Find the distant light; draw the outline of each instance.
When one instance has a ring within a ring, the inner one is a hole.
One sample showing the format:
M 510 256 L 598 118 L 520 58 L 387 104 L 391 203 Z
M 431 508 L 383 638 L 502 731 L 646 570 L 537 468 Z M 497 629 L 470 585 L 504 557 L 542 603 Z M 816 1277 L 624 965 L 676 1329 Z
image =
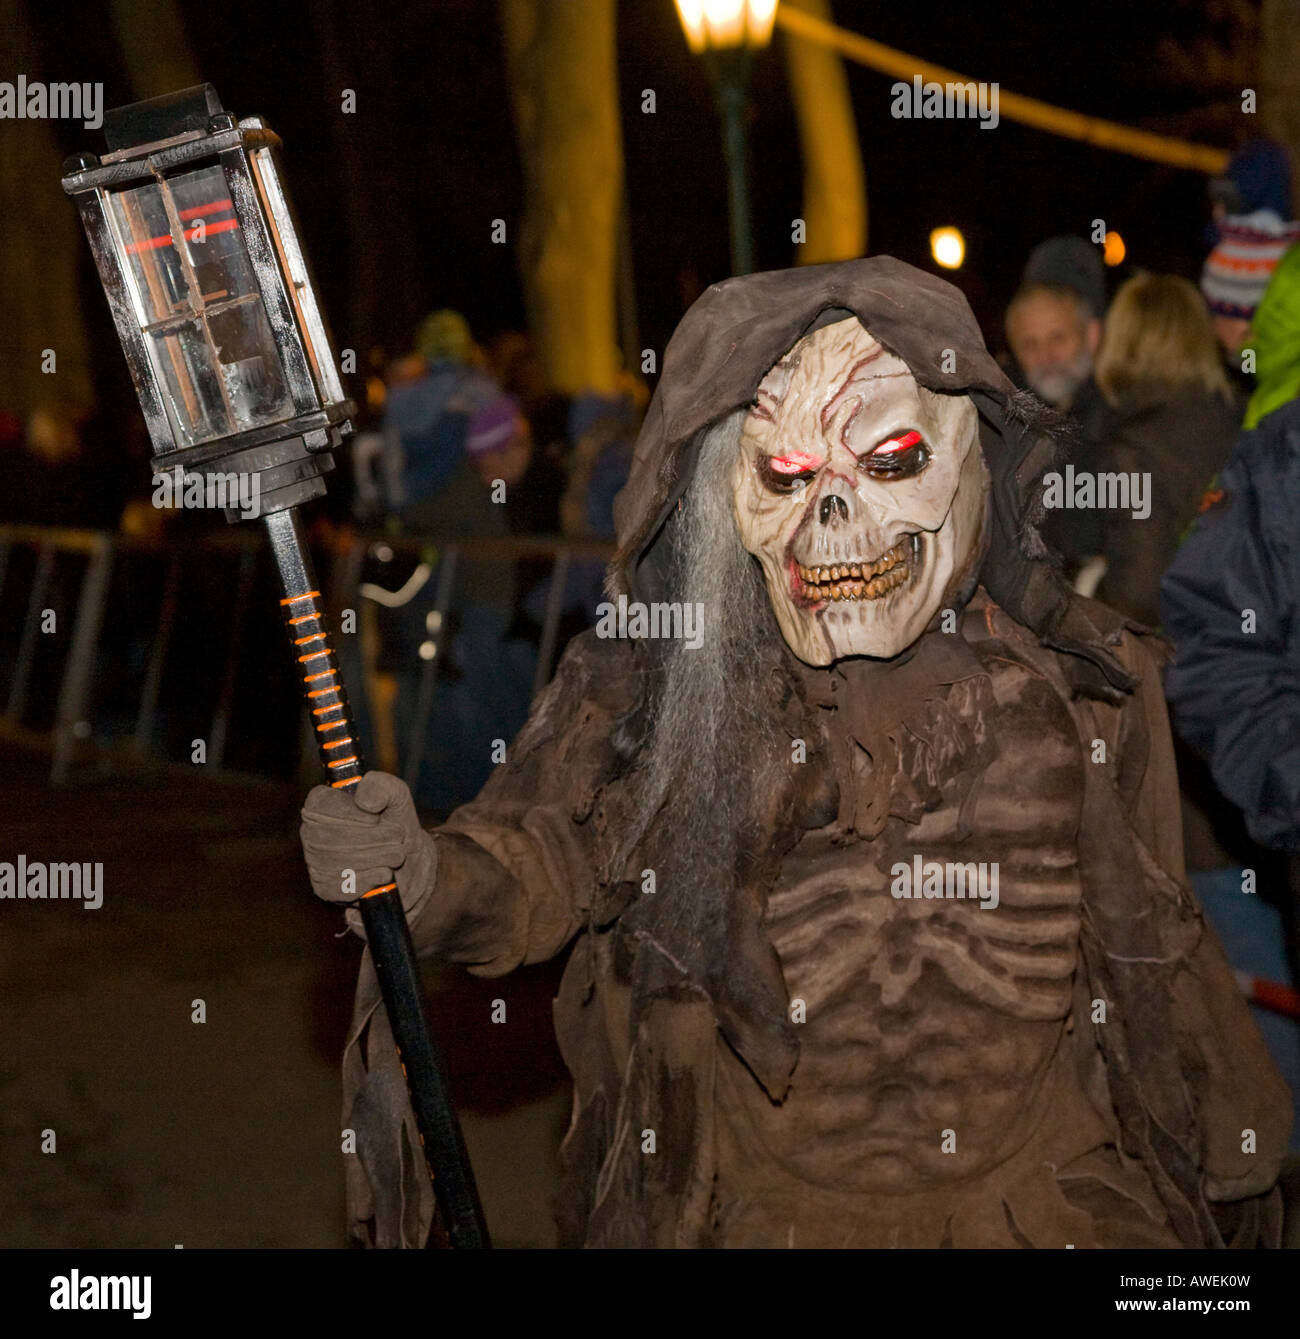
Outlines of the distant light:
M 1120 234 L 1112 229 L 1105 234 L 1103 260 L 1105 265 L 1113 267 L 1121 264 L 1126 257 L 1126 246 Z
M 764 47 L 770 42 L 779 0 L 749 0 L 747 16 L 747 34 L 750 44 L 757 47 Z
M 418 650 L 419 658 L 426 661 L 431 661 L 436 657 L 437 651 L 436 644 L 432 641 L 427 640 L 420 644 Z
M 778 0 L 676 0 L 679 19 L 692 52 L 699 54 L 710 49 L 724 49 L 744 46 L 759 48 L 767 46 L 770 41 Z
M 930 236 L 932 256 L 937 264 L 947 269 L 957 269 L 963 264 L 965 252 L 965 243 L 962 233 L 955 227 L 944 227 L 933 230 Z

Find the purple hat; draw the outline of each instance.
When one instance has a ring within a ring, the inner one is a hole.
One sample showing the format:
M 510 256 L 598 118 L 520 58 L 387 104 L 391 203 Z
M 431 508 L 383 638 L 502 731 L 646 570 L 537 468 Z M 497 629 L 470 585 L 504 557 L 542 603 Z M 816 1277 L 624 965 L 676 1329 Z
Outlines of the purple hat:
M 471 457 L 488 453 L 506 446 L 521 431 L 524 421 L 518 405 L 513 397 L 502 395 L 475 412 L 468 425 L 465 441 L 465 451 Z

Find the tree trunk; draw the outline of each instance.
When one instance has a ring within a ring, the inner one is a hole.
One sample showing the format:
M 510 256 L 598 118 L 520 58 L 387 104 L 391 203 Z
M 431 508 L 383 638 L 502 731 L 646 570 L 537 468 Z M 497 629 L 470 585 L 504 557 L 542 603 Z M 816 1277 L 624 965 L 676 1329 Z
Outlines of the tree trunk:
M 1261 104 L 1261 127 L 1285 147 L 1291 159 L 1293 176 L 1292 215 L 1296 208 L 1295 177 L 1300 171 L 1300 22 L 1297 17 L 1295 0 L 1264 0 L 1261 16 L 1260 44 Z
M 865 253 L 867 240 L 867 202 L 860 148 L 844 63 L 837 53 L 807 40 L 784 34 L 788 79 L 798 125 L 804 166 L 803 218 L 806 226 L 806 242 L 795 250 L 798 263 L 812 264 L 857 258 Z M 786 0 L 787 4 L 829 22 L 833 21 L 828 0 Z
M 551 385 L 564 392 L 614 389 L 620 363 L 616 340 L 616 248 L 623 165 L 617 94 L 614 0 L 502 0 L 501 11 L 510 91 L 524 177 L 525 203 L 517 246 L 528 316 Z
M 0 130 L 0 212 L 4 242 L 0 250 L 0 290 L 5 300 L 3 334 L 0 338 L 0 407 L 24 419 L 39 406 L 71 415 L 90 406 L 92 399 L 88 345 L 81 317 L 78 272 L 84 242 L 77 210 L 61 190 L 59 169 L 63 156 L 51 120 L 7 119 Z M 14 80 L 16 71 L 34 72 L 39 69 L 36 47 L 21 0 L 0 0 L 0 32 L 6 33 L 6 79 Z M 41 370 L 46 349 L 54 353 L 54 371 Z

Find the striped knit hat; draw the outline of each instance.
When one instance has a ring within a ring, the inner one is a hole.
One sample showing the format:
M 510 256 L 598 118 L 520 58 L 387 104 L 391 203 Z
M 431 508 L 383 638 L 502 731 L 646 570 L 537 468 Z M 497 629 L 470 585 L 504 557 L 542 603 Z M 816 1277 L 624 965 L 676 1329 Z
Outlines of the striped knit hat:
M 1203 267 L 1200 286 L 1211 314 L 1250 320 L 1262 299 L 1278 263 L 1288 248 L 1300 238 L 1300 223 L 1284 222 L 1273 210 L 1262 209 L 1248 215 L 1227 217 L 1219 226 L 1220 238 Z

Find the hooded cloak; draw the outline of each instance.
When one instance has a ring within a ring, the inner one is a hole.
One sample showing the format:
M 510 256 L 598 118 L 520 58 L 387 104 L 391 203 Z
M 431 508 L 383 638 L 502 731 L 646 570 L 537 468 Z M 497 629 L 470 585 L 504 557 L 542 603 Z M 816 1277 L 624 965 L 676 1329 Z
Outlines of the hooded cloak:
M 1189 1246 L 1225 1244 L 1210 1201 L 1239 1203 L 1230 1233 L 1244 1245 L 1269 1232 L 1269 1200 L 1289 1131 L 1290 1106 L 1221 954 L 1183 882 L 1176 774 L 1159 680 L 1162 643 L 1103 607 L 1073 595 L 1050 562 L 1037 530 L 1041 475 L 1057 460 L 1060 419 L 1012 386 L 989 355 L 966 301 L 954 286 L 888 257 L 733 278 L 706 290 L 674 333 L 616 510 L 619 543 L 607 589 L 649 602 L 662 597 L 672 568 L 679 499 L 688 498 L 703 429 L 750 403 L 769 368 L 809 331 L 852 314 L 932 392 L 970 395 L 979 412 L 981 445 L 991 478 L 989 543 L 977 575 L 990 629 L 998 614 L 1065 703 L 1087 751 L 1103 742 L 1110 765 L 1085 767 L 1079 840 L 1083 911 L 1071 1038 L 1080 1085 L 1094 1106 L 1112 1117 L 1121 1154 L 1144 1170 L 1178 1238 Z M 574 946 L 555 1005 L 556 1034 L 575 1083 L 574 1117 L 563 1150 L 567 1181 L 558 1212 L 564 1245 L 690 1245 L 706 1243 L 716 1150 L 714 1104 L 717 1046 L 729 1044 L 774 1101 L 785 1095 L 800 1052 L 778 959 L 762 923 L 766 894 L 803 831 L 828 820 L 815 797 L 788 790 L 754 813 L 742 868 L 703 931 L 680 915 L 682 898 L 706 895 L 698 887 L 638 898 L 638 870 L 623 841 L 634 812 L 630 781 L 656 664 L 643 645 L 586 635 L 574 640 L 523 731 L 480 795 L 436 830 L 437 885 L 411 930 L 419 949 L 494 976 Z M 889 815 L 912 821 L 945 766 L 969 794 L 984 764 L 980 691 L 977 666 L 965 644 L 903 655 L 874 717 L 853 692 L 854 661 L 809 675 L 774 640 L 771 711 L 791 738 L 803 737 L 838 687 L 847 710 L 832 714 L 827 766 L 834 770 L 846 736 L 892 760 L 861 793 L 847 793 L 842 765 L 837 809 L 844 840 L 869 842 Z M 359 1244 L 419 1245 L 432 1219 L 432 1199 L 367 954 L 345 1061 L 344 1123 L 358 1131 L 358 1156 L 349 1160 L 350 1231 Z M 658 1156 L 643 1153 L 643 1131 L 655 1130 Z M 1106 1001 L 1106 1022 L 1093 1022 L 1096 1000 Z

